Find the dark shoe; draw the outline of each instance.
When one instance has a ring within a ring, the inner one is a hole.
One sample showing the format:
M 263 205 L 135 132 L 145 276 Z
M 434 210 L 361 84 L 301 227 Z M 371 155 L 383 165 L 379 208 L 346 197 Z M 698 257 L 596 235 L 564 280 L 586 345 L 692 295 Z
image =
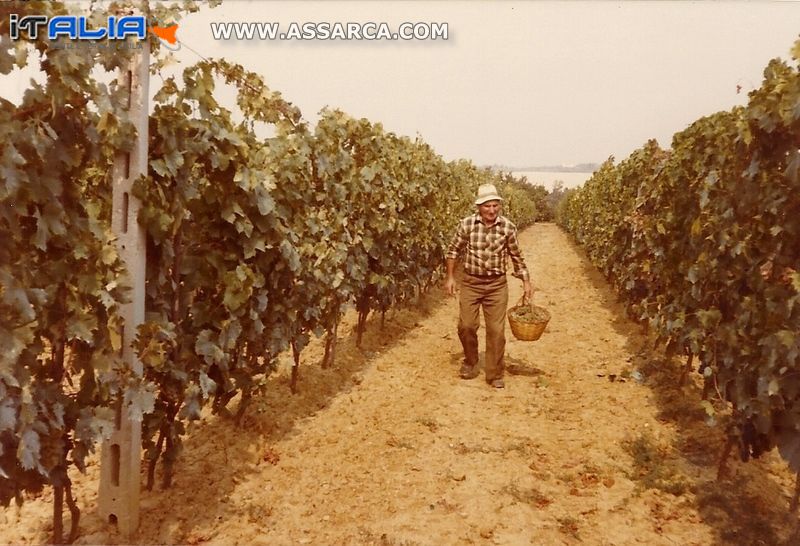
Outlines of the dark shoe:
M 463 379 L 473 379 L 479 375 L 479 371 L 477 366 L 470 366 L 464 363 L 460 370 L 460 377 Z
M 505 384 L 503 379 L 502 378 L 498 378 L 487 382 L 491 385 L 490 386 L 497 389 L 501 389 L 505 387 Z

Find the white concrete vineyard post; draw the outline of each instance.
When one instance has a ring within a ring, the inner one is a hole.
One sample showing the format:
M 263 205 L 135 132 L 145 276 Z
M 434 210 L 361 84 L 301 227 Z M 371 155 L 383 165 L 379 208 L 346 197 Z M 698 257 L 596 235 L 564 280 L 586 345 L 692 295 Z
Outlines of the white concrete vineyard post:
M 144 321 L 145 307 L 146 230 L 136 221 L 141 204 L 131 193 L 133 182 L 142 174 L 147 174 L 148 151 L 149 39 L 145 38 L 127 70 L 121 72 L 118 80 L 127 91 L 129 99 L 122 104 L 136 128 L 137 136 L 132 153 L 118 153 L 114 160 L 113 173 L 112 229 L 117 238 L 119 252 L 126 265 L 132 286 L 131 301 L 120 309 L 125 323 L 122 330 L 122 358 L 131 371 L 138 376 L 143 373 L 142 365 L 131 346 L 138 325 Z M 127 408 L 123 408 L 120 401 L 117 411 L 116 430 L 102 448 L 99 499 L 100 515 L 109 522 L 116 522 L 119 532 L 126 538 L 136 533 L 139 523 L 140 469 L 141 459 L 141 422 L 129 419 Z

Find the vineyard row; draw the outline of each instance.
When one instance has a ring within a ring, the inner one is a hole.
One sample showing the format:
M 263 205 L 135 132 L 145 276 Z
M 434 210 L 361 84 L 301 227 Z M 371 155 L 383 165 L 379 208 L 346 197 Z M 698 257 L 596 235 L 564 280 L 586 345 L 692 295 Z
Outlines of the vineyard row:
M 96 66 L 114 72 L 127 65 L 130 50 L 48 48 L 45 42 L 0 42 L 0 73 L 8 74 L 38 55 L 46 80 L 29 88 L 18 106 L 0 98 L 0 320 L 0 505 L 53 485 L 58 512 L 63 497 L 78 521 L 68 473 L 71 465 L 84 472 L 88 455 L 113 431 L 120 411 L 142 422 L 142 440 L 148 467 L 147 488 L 153 487 L 157 462 L 163 462 L 163 487 L 169 487 L 188 420 L 198 419 L 204 407 L 221 414 L 238 395 L 236 418 L 241 418 L 253 397 L 263 390 L 281 352 L 292 350 L 295 360 L 291 388 L 296 388 L 300 354 L 312 335 L 327 335 L 323 366 L 333 365 L 337 326 L 346 309 L 356 307 L 359 340 L 369 313 L 415 300 L 442 277 L 445 247 L 459 218 L 473 211 L 472 199 L 479 183 L 494 182 L 505 197 L 505 212 L 522 228 L 541 215 L 544 189 L 461 161 L 446 162 L 421 140 L 398 136 L 365 119 L 355 119 L 337 110 L 325 109 L 314 126 L 303 119 L 299 110 L 265 85 L 261 77 L 225 61 L 207 60 L 183 70 L 182 79 L 164 78 L 149 120 L 149 169 L 132 190 L 143 205 L 138 220 L 147 231 L 146 321 L 139 327 L 134 345 L 145 372 L 140 378 L 120 359 L 120 303 L 127 301 L 129 282 L 111 230 L 111 174 L 114 155 L 131 149 L 136 134 L 119 105 L 126 89 L 94 79 Z M 62 2 L 16 3 L 20 15 L 67 13 Z M 237 90 L 236 114 L 219 103 L 215 91 L 224 84 Z M 159 3 L 151 8 L 158 19 L 172 15 Z M 7 18 L 2 18 L 0 34 L 7 33 Z M 182 9 L 197 10 L 190 1 Z
M 800 76 L 797 65 L 800 42 L 795 44 L 792 64 L 774 58 L 765 69 L 762 86 L 749 94 L 748 104 L 699 119 L 673 137 L 671 149 L 663 150 L 652 139 L 617 165 L 610 157 L 584 186 L 571 194 L 561 203 L 557 221 L 583 245 L 591 259 L 615 286 L 635 317 L 647 323 L 672 354 L 684 354 L 689 368 L 696 362 L 706 385 L 705 394 L 715 394 L 732 407 L 731 417 L 717 420 L 725 424 L 729 438 L 726 453 L 736 445 L 744 461 L 776 447 L 795 472 L 800 470 L 800 261 Z

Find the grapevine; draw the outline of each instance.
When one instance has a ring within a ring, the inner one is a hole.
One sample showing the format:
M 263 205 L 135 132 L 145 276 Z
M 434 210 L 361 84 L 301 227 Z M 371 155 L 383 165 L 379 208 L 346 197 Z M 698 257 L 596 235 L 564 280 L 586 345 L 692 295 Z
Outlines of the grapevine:
M 263 391 L 281 353 L 291 349 L 295 359 L 291 388 L 296 391 L 301 353 L 312 335 L 328 335 L 324 365 L 333 366 L 338 323 L 350 305 L 360 311 L 359 338 L 369 313 L 415 301 L 441 278 L 445 249 L 457 220 L 470 212 L 477 185 L 491 180 L 506 193 L 509 213 L 520 227 L 537 218 L 536 193 L 509 174 L 496 174 L 464 160 L 446 163 L 427 143 L 385 131 L 381 125 L 328 108 L 312 128 L 295 106 L 267 86 L 261 76 L 224 60 L 207 59 L 186 68 L 180 78 L 165 78 L 149 120 L 149 171 L 134 184 L 134 193 L 143 203 L 138 221 L 147 231 L 146 321 L 138 329 L 134 347 L 144 367 L 144 378 L 135 378 L 120 360 L 119 305 L 126 302 L 128 279 L 111 231 L 111 166 L 114 155 L 131 150 L 136 132 L 118 107 L 123 90 L 90 77 L 95 65 L 113 73 L 126 66 L 134 50 L 49 48 L 46 42 L 8 40 L 7 13 L 53 15 L 67 13 L 70 6 L 60 2 L 5 3 L 0 10 L 0 72 L 8 74 L 37 54 L 47 81 L 28 90 L 20 106 L 0 99 L 0 297 L 0 454 L 0 500 L 4 506 L 48 485 L 55 489 L 54 543 L 63 540 L 62 505 L 65 501 L 73 515 L 68 540 L 77 536 L 79 511 L 71 493 L 69 468 L 85 471 L 86 459 L 113 430 L 120 410 L 141 421 L 149 488 L 154 487 L 158 462 L 163 464 L 161 487 L 170 487 L 189 421 L 199 419 L 205 407 L 241 422 L 253 397 Z M 151 14 L 162 22 L 199 9 L 196 2 L 153 5 Z M 236 88 L 236 113 L 221 104 L 216 90 L 225 85 Z M 106 13 L 100 2 L 87 14 L 93 21 Z M 273 135 L 265 139 L 256 128 L 269 124 Z M 165 65 L 160 55 L 152 69 Z M 238 397 L 235 413 L 227 408 Z
M 800 472 L 800 380 L 798 354 L 800 347 L 800 273 L 796 270 L 800 255 L 800 122 L 800 76 L 797 65 L 800 42 L 793 49 L 794 65 L 775 59 L 765 68 L 762 86 L 750 93 L 748 105 L 701 118 L 674 136 L 671 149 L 663 151 L 652 140 L 617 166 L 611 157 L 582 188 L 570 194 L 559 211 L 559 221 L 586 249 L 591 259 L 616 286 L 634 315 L 651 327 L 670 353 L 686 354 L 688 368 L 697 358 L 706 386 L 704 394 L 716 393 L 733 408 L 723 458 L 735 444 L 743 460 L 756 457 L 776 446 L 793 471 Z

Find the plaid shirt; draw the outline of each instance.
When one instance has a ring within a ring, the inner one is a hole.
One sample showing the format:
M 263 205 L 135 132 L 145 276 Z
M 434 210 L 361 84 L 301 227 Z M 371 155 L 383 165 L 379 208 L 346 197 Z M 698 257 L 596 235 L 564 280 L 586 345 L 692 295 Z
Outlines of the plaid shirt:
M 446 259 L 456 259 L 464 250 L 464 269 L 468 274 L 479 275 L 498 275 L 506 273 L 506 258 L 510 257 L 514 267 L 514 276 L 524 280 L 529 280 L 530 276 L 523 259 L 518 243 L 516 226 L 509 220 L 503 216 L 498 216 L 494 224 L 488 227 L 481 221 L 479 213 L 463 219 L 459 222 L 457 231 L 448 248 Z

